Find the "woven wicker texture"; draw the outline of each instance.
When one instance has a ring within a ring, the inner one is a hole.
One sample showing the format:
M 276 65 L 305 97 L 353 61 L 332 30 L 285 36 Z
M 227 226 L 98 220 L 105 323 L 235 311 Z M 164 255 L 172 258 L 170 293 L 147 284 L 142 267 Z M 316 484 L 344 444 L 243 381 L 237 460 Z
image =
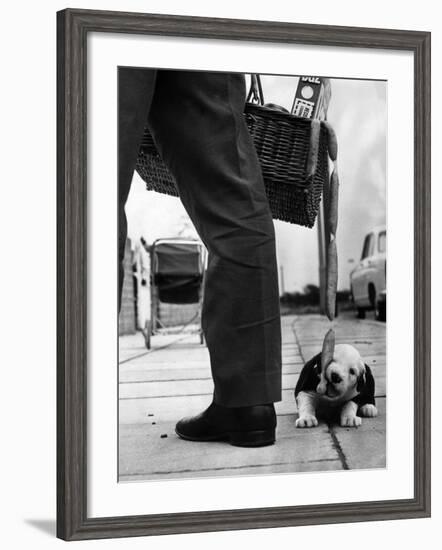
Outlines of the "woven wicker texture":
M 273 218 L 300 225 L 310 227 L 314 225 L 318 210 L 324 185 L 329 176 L 327 142 L 327 131 L 322 123 L 319 136 L 318 156 L 315 163 L 316 168 L 312 176 L 307 177 L 307 165 L 310 149 L 312 120 L 281 112 L 258 105 L 247 103 L 245 110 L 245 119 L 259 157 L 268 198 Z M 174 196 L 179 196 L 172 176 L 163 162 L 158 152 L 148 129 L 146 127 L 135 168 L 146 184 L 147 189 Z

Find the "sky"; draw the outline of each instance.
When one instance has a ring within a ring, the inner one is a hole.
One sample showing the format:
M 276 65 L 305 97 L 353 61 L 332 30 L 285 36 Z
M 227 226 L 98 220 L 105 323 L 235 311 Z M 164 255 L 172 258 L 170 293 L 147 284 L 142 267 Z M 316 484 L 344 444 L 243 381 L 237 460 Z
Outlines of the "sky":
M 327 118 L 335 130 L 338 140 L 338 161 L 340 185 L 339 202 L 339 219 L 337 235 L 338 259 L 338 289 L 349 289 L 349 274 L 360 258 L 364 236 L 374 227 L 386 223 L 386 142 L 387 120 L 387 82 L 344 79 L 331 79 L 332 95 Z M 128 220 L 128 234 L 133 242 L 143 236 L 149 242 L 161 237 L 177 236 L 180 232 L 188 236 L 194 231 L 180 202 L 177 198 L 146 191 L 144 183 L 135 172 L 126 208 Z M 287 292 L 300 291 L 306 284 L 318 284 L 318 241 L 316 225 L 311 229 L 275 220 L 278 264 L 283 273 L 283 284 L 280 278 L 280 289 Z M 291 108 L 298 81 L 298 77 L 272 76 L 262 76 L 265 101 Z

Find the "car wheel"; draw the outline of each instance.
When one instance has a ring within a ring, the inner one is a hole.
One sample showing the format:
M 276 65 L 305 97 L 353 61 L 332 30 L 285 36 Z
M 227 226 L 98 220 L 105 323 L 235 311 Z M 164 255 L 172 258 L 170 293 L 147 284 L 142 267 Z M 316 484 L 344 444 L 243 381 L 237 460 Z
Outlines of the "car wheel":
M 386 302 L 384 301 L 377 301 L 376 308 L 375 313 L 376 311 L 376 318 L 377 320 L 382 322 L 386 322 Z
M 370 284 L 368 288 L 368 295 L 370 303 L 371 308 L 374 310 L 376 310 L 376 306 L 377 302 L 376 297 L 376 290 L 373 284 Z

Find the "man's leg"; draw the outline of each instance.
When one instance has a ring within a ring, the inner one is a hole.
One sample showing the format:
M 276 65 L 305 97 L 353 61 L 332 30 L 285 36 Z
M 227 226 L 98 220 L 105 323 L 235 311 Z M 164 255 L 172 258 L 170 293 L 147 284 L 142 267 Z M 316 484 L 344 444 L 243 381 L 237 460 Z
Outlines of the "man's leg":
M 118 73 L 118 209 L 118 240 L 119 262 L 119 308 L 120 306 L 124 272 L 123 267 L 124 253 L 127 234 L 127 221 L 125 211 L 125 206 L 130 189 L 139 149 L 153 96 L 156 76 L 156 71 L 136 68 L 119 68 Z
M 235 74 L 176 71 L 158 71 L 154 97 L 149 116 L 149 126 L 163 158 L 177 181 L 181 199 L 209 252 L 203 310 L 203 327 L 210 355 L 215 389 L 213 402 L 224 407 L 235 408 L 271 403 L 281 400 L 281 343 L 278 282 L 273 222 L 266 197 L 259 163 L 243 117 L 245 94 L 244 75 Z

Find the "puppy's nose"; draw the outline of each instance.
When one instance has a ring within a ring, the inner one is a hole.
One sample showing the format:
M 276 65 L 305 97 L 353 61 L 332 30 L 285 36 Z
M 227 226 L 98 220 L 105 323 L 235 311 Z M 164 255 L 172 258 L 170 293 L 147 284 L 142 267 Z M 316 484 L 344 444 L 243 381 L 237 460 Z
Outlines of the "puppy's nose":
M 341 378 L 337 373 L 333 372 L 332 374 L 331 372 L 331 381 L 333 384 L 337 384 L 341 382 L 342 379 Z

